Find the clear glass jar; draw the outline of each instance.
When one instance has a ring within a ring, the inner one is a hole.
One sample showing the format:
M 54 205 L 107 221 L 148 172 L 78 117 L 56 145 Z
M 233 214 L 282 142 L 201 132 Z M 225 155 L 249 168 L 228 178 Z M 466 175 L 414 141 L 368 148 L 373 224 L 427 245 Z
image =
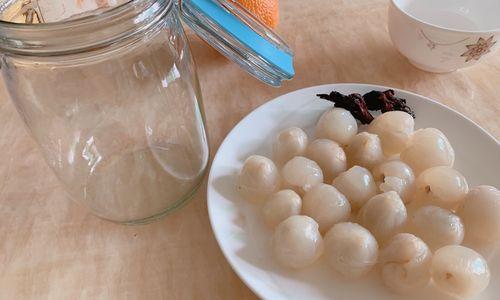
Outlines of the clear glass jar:
M 199 89 L 195 68 L 176 8 L 172 0 L 134 0 L 100 14 L 59 22 L 35 25 L 0 22 L 1 71 L 11 98 L 41 150 L 48 163 L 71 196 L 91 209 L 96 215 L 113 221 L 131 223 L 147 222 L 171 212 L 187 201 L 199 185 L 203 177 L 209 156 Z

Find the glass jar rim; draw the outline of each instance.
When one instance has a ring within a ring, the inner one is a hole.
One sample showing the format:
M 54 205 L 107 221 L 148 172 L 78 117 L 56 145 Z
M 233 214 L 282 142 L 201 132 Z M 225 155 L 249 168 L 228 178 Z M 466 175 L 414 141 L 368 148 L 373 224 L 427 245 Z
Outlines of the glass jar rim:
M 119 13 L 121 10 L 125 9 L 129 6 L 134 4 L 134 2 L 140 2 L 143 0 L 130 0 L 115 6 L 109 7 L 108 9 L 80 17 L 76 18 L 72 18 L 72 17 L 58 21 L 53 22 L 32 24 L 33 23 L 23 23 L 13 22 L 7 21 L 0 19 L 0 26 L 3 26 L 17 28 L 33 28 L 36 26 L 37 28 L 44 27 L 48 27 L 60 25 L 70 25 L 73 23 L 79 23 L 83 21 L 87 22 L 92 21 L 99 19 L 111 17 L 115 14 Z
M 228 58 L 239 65 L 246 71 L 260 80 L 274 86 L 279 86 L 283 80 L 292 79 L 295 73 L 293 66 L 293 53 L 283 40 L 242 6 L 231 0 L 131 0 L 108 9 L 96 11 L 89 15 L 48 23 L 26 24 L 0 21 L 0 52 L 37 58 L 85 53 L 89 55 L 106 52 L 112 49 L 138 40 L 155 32 L 162 25 L 161 21 L 174 7 L 180 11 L 182 19 L 194 30 L 196 34 Z
M 81 17 L 47 23 L 30 24 L 9 22 L 0 20 L 0 52 L 5 52 L 26 55 L 43 56 L 60 55 L 88 51 L 94 49 L 100 49 L 118 41 L 139 34 L 143 34 L 161 20 L 163 16 L 171 11 L 174 0 L 131 0 L 103 11 Z

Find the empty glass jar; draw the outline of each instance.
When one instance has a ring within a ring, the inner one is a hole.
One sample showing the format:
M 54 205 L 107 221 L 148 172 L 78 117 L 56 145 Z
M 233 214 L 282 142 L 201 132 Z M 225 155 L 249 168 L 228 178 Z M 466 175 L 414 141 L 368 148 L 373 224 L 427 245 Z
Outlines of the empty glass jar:
M 181 206 L 194 192 L 202 180 L 209 156 L 198 82 L 188 45 L 173 0 L 143 0 L 128 2 L 105 12 L 46 24 L 20 24 L 0 22 L 1 71 L 9 93 L 15 105 L 41 149 L 48 163 L 71 196 L 87 206 L 97 215 L 116 222 L 135 223 L 148 222 Z M 38 10 L 27 7 L 21 15 L 36 21 L 44 18 Z M 0 8 L 5 8 L 14 1 L 0 1 Z
M 293 55 L 289 48 L 277 35 L 233 1 L 225 0 L 0 0 L 0 67 L 9 93 L 15 105 L 41 149 L 48 163 L 73 198 L 83 203 L 99 216 L 110 220 L 131 224 L 149 222 L 174 210 L 187 201 L 199 185 L 205 172 L 209 154 L 196 72 L 179 16 L 205 41 L 253 76 L 270 85 L 277 86 L 294 76 Z

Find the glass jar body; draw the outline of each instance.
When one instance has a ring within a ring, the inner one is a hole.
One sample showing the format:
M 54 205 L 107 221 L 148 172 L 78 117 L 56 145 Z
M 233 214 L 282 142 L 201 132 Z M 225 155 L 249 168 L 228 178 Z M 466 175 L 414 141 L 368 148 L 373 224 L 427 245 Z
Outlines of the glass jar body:
M 132 34 L 101 47 L 95 47 L 78 52 L 53 55 L 31 55 L 3 52 L 1 70 L 10 96 L 51 168 L 73 198 L 87 206 L 98 216 L 117 222 L 134 223 L 148 222 L 178 208 L 192 195 L 202 180 L 208 162 L 208 147 L 204 125 L 200 92 L 195 68 L 176 8 L 170 2 L 170 7 L 152 20 L 144 32 Z M 152 8 L 146 8 L 141 14 L 150 12 Z

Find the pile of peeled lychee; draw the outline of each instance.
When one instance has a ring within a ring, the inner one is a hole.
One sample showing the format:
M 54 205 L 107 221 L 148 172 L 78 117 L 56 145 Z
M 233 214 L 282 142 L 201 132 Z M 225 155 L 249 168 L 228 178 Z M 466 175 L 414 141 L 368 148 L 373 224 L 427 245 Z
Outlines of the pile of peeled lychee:
M 397 293 L 409 293 L 427 286 L 431 281 L 442 292 L 463 298 L 470 297 L 482 292 L 489 285 L 490 273 L 486 260 L 474 250 L 461 245 L 465 235 L 491 244 L 500 241 L 500 192 L 496 187 L 482 185 L 469 189 L 466 178 L 454 168 L 455 152 L 447 138 L 440 130 L 433 128 L 414 130 L 414 118 L 401 110 L 386 112 L 375 118 L 363 132 L 358 132 L 358 123 L 349 111 L 341 108 L 333 108 L 322 114 L 315 128 L 315 139 L 311 140 L 301 128 L 293 127 L 281 131 L 274 140 L 272 159 L 257 155 L 249 156 L 238 175 L 237 189 L 245 199 L 262 206 L 262 214 L 268 226 L 273 229 L 272 249 L 275 259 L 283 266 L 293 269 L 309 267 L 322 255 L 335 272 L 349 278 L 358 278 L 371 271 L 379 273 L 385 285 Z

